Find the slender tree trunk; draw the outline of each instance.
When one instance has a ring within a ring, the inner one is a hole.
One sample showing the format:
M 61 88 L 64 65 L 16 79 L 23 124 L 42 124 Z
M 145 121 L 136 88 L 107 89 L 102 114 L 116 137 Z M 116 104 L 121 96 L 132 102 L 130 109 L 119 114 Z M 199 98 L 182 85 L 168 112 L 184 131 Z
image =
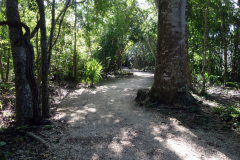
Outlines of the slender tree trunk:
M 10 48 L 8 48 L 7 51 L 8 54 L 7 59 L 7 63 L 6 76 L 6 82 L 10 81 L 9 80 L 9 76 L 10 64 Z
M 148 33 L 147 33 L 147 37 L 146 40 L 148 44 L 152 54 L 153 54 L 155 61 L 155 63 L 156 63 L 156 55 L 153 49 Z M 145 15 L 143 13 L 139 8 L 140 13 L 142 14 L 143 20 L 145 22 L 146 21 Z M 155 65 L 156 65 L 156 64 Z
M 36 63 L 37 75 L 37 79 L 38 85 L 40 85 L 41 77 L 40 79 L 41 75 L 41 71 L 40 73 L 41 69 L 40 70 L 41 67 L 39 65 L 40 56 L 38 42 L 38 36 L 39 38 L 38 33 L 40 31 L 37 31 L 36 36 L 35 45 L 36 43 L 36 48 L 37 58 L 35 63 Z M 39 19 L 37 14 L 37 21 Z
M 138 64 L 137 53 L 135 53 L 135 67 L 133 68 L 138 69 Z
M 212 59 L 212 55 L 210 51 L 209 50 L 208 64 L 208 77 L 211 77 L 212 71 L 211 68 L 212 63 L 211 65 Z M 210 79 L 210 84 L 212 84 L 211 78 Z
M 1 79 L 3 83 L 5 81 L 4 77 L 3 68 L 2 58 L 3 50 L 1 42 L 0 45 L 0 67 Z
M 238 46 L 239 42 L 238 44 L 239 40 L 239 23 L 237 19 L 236 26 L 237 24 L 235 39 L 234 44 L 234 48 L 233 63 L 233 67 L 232 72 L 234 79 L 235 82 L 237 82 L 237 73 L 238 63 L 237 63 L 239 55 Z
M 203 51 L 203 62 L 202 73 L 201 71 L 202 78 L 203 80 L 201 93 L 205 93 L 205 85 L 206 81 L 205 77 L 206 63 L 206 58 L 207 42 L 207 33 L 208 35 L 207 30 L 208 30 L 207 25 L 207 19 L 209 7 L 209 0 L 208 0 L 206 5 L 205 20 L 204 32 L 204 36 Z
M 145 53 L 143 45 L 141 46 L 143 54 L 142 55 L 143 67 L 144 72 L 145 70 Z
M 221 21 L 222 33 L 223 31 L 222 36 L 223 45 L 224 53 L 224 81 L 223 79 L 224 83 L 223 81 L 224 86 L 226 85 L 227 71 L 227 51 L 226 36 L 226 29 L 224 20 L 222 8 L 222 4 L 221 0 L 218 1 L 218 2 L 220 14 Z
M 77 70 L 77 50 L 76 52 L 77 44 L 77 37 L 76 39 L 77 33 L 77 26 L 76 28 L 77 20 L 77 5 L 75 5 L 75 15 L 74 30 L 74 54 L 73 58 L 74 68 L 74 82 L 77 83 L 77 77 L 78 79 Z
M 188 0 L 186 0 L 186 5 L 185 22 L 186 20 L 185 29 L 185 48 L 186 64 L 186 70 L 187 78 L 187 82 L 189 89 L 191 89 L 192 91 L 193 88 L 191 80 L 191 76 L 189 63 L 189 59 L 188 46 L 188 22 L 187 24 L 188 20 Z
M 154 78 L 154 83 L 151 89 L 150 96 L 150 101 L 157 101 L 161 103 L 187 105 L 191 105 L 193 102 L 193 98 L 190 93 L 187 85 L 186 70 L 186 59 L 184 50 L 185 40 L 185 18 L 186 0 L 156 0 L 157 8 L 158 12 L 158 30 L 157 51 L 156 58 L 157 62 L 156 67 Z
M 41 13 L 40 13 L 43 18 L 43 22 L 40 28 L 41 34 L 41 44 L 42 62 L 42 114 L 43 118 L 49 118 L 50 116 L 49 106 L 48 91 L 48 75 L 49 67 L 48 60 L 47 42 L 46 25 L 45 16 L 45 12 Z M 43 4 L 43 11 L 45 10 Z M 43 0 L 40 2 L 43 3 L 44 3 Z
M 192 72 L 194 76 L 193 77 L 193 83 L 195 83 L 195 70 L 194 66 L 195 62 L 194 55 L 195 49 L 194 51 L 195 44 L 195 40 L 194 29 L 192 24 L 192 20 L 191 23 L 192 29 L 193 41 L 192 54 L 192 62 L 193 60 L 192 67 Z M 194 87 L 194 86 L 193 85 L 193 87 Z

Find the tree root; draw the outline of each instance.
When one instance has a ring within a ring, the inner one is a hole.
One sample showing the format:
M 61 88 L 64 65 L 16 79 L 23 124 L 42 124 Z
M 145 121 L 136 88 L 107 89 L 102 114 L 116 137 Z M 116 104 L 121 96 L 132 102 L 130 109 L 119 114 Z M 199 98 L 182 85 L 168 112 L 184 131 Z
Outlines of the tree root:
M 27 132 L 27 135 L 35 139 L 40 142 L 45 146 L 50 149 L 51 148 L 53 147 L 47 142 L 43 139 L 38 136 L 37 136 L 31 132 Z

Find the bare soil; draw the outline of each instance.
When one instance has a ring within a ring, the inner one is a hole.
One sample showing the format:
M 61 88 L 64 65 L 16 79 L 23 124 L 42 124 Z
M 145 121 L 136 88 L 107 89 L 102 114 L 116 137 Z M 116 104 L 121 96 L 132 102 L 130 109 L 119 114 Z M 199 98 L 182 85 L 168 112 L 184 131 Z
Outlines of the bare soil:
M 189 159 L 229 159 L 238 160 L 240 156 L 240 136 L 237 131 L 226 127 L 224 123 L 215 115 L 211 113 L 211 107 L 218 104 L 212 104 L 212 100 L 207 100 L 202 96 L 194 95 L 198 100 L 203 102 L 200 106 L 200 111 L 194 108 L 190 109 L 177 109 L 173 106 L 151 104 L 147 107 L 140 107 L 135 104 L 134 99 L 138 89 L 151 87 L 153 80 L 153 74 L 145 72 L 134 72 L 134 75 L 126 76 L 109 80 L 104 80 L 93 88 L 83 88 L 71 90 L 63 101 L 57 100 L 61 103 L 54 105 L 55 109 L 54 115 L 51 119 L 51 124 L 34 128 L 25 129 L 24 132 L 32 132 L 41 140 L 35 140 L 31 137 L 18 138 L 13 143 L 17 141 L 26 141 L 20 143 L 16 151 L 10 151 L 14 154 L 7 159 L 58 159 L 62 160 L 69 159 L 77 160 L 112 159 L 121 159 L 128 160 L 137 159 L 151 160 L 168 159 L 172 160 Z M 223 96 L 231 102 L 233 96 L 236 103 L 239 103 L 239 92 L 237 91 L 227 96 Z M 216 103 L 227 102 L 222 97 L 216 96 Z M 214 95 L 219 88 L 208 88 L 213 91 L 212 97 L 214 100 Z M 7 136 L 6 131 L 2 136 L 2 138 Z M 5 148 L 10 145 L 6 143 Z M 25 147 L 29 144 L 31 147 Z

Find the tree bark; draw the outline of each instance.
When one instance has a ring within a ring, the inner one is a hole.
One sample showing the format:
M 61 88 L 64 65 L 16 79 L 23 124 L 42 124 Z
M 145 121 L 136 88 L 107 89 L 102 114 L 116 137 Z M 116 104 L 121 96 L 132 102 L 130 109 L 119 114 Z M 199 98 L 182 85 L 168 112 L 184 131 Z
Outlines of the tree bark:
M 224 86 L 226 85 L 227 71 L 227 51 L 226 36 L 226 29 L 224 20 L 222 8 L 222 4 L 221 0 L 218 1 L 220 15 L 221 21 L 222 33 L 223 31 L 222 36 L 223 45 L 224 53 L 224 83 L 223 81 Z
M 7 22 L 1 22 L 1 25 L 9 25 L 9 35 L 11 44 L 11 48 L 13 57 L 14 68 L 15 78 L 16 100 L 17 113 L 16 116 L 18 125 L 26 124 L 33 120 L 34 124 L 39 124 L 41 119 L 39 104 L 40 104 L 39 97 L 39 92 L 38 88 L 34 74 L 33 66 L 34 54 L 33 46 L 31 45 L 30 40 L 31 36 L 29 27 L 22 23 L 21 23 L 19 14 L 18 9 L 18 1 L 14 0 L 8 0 L 6 3 L 6 8 Z M 25 27 L 26 32 L 23 36 L 22 27 Z
M 151 89 L 150 94 L 150 101 L 157 101 L 161 103 L 170 104 L 189 105 L 193 103 L 193 98 L 190 93 L 187 85 L 186 72 L 186 59 L 184 50 L 185 34 L 185 18 L 186 0 L 170 0 L 172 1 L 164 0 L 156 0 L 157 8 L 159 12 L 158 15 L 158 28 L 157 51 L 156 57 L 157 63 L 154 78 L 154 83 Z
M 145 70 L 145 53 L 143 45 L 141 46 L 143 54 L 142 55 L 143 67 L 144 72 Z
M 35 64 L 36 62 L 37 76 L 37 81 L 39 86 L 40 84 L 41 79 L 40 76 L 41 78 L 41 74 L 40 70 L 41 72 L 41 67 L 39 65 L 40 56 L 38 42 L 38 36 L 39 38 L 38 33 L 39 33 L 37 30 L 35 44 L 36 44 L 36 48 L 37 58 Z M 38 14 L 37 16 L 37 21 L 38 19 Z
M 137 69 L 138 69 L 138 62 L 137 53 L 135 53 L 135 59 L 134 68 Z
M 3 83 L 5 81 L 4 76 L 3 70 L 2 57 L 3 51 L 2 44 L 0 44 L 0 67 L 1 79 Z
M 203 53 L 203 63 L 202 61 L 203 65 L 201 73 L 202 77 L 202 79 L 203 83 L 202 81 L 202 86 L 201 93 L 205 93 L 205 85 L 206 81 L 205 77 L 206 63 L 206 58 L 207 42 L 207 34 L 208 36 L 207 29 L 208 29 L 207 26 L 207 20 L 208 12 L 209 4 L 209 0 L 208 0 L 206 6 L 205 19 L 204 34 Z
M 188 20 L 188 0 L 186 0 L 186 6 L 185 21 L 186 21 L 185 28 L 185 48 L 186 64 L 186 70 L 187 78 L 187 82 L 189 89 L 191 89 L 192 91 L 193 87 L 191 81 L 191 76 L 189 63 L 189 59 L 188 46 L 188 22 L 187 24 Z
M 237 75 L 238 77 L 237 68 L 239 67 L 238 63 L 239 65 L 238 61 L 239 53 L 238 49 L 239 35 L 239 23 L 237 19 L 236 25 L 237 29 L 236 27 L 236 32 L 234 44 L 234 48 L 233 63 L 233 67 L 232 72 L 234 81 L 237 82 Z
M 7 59 L 7 63 L 6 76 L 6 82 L 10 81 L 9 80 L 9 76 L 10 62 L 10 48 L 8 48 L 7 51 L 8 55 Z
M 44 8 L 44 4 L 43 0 L 40 0 L 41 5 L 41 9 L 40 16 L 43 20 L 43 22 L 40 28 L 41 34 L 41 44 L 42 62 L 42 114 L 43 118 L 49 118 L 50 116 L 49 108 L 48 91 L 48 71 L 49 67 L 47 55 L 47 43 L 46 28 L 45 15 Z
M 74 54 L 73 58 L 74 68 L 74 80 L 76 84 L 77 82 L 77 77 L 78 79 L 77 70 L 77 49 L 76 51 L 77 47 L 77 36 L 76 38 L 77 34 L 77 26 L 76 28 L 77 20 L 77 7 L 75 4 L 75 15 L 74 30 Z

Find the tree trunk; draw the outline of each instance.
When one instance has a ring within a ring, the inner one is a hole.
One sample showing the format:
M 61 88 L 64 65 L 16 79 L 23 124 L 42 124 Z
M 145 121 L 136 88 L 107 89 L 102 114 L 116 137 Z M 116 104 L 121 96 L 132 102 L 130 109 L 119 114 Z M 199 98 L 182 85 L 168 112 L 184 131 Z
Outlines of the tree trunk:
M 195 38 L 193 25 L 191 20 L 192 31 L 193 39 L 192 55 L 192 62 L 193 60 L 192 65 L 192 72 L 194 76 L 193 77 L 193 83 L 195 83 L 195 70 L 194 66 L 195 62 L 194 55 L 195 49 L 194 51 L 195 44 L 194 46 L 195 42 Z
M 77 51 L 76 50 L 77 46 L 76 42 L 77 44 L 77 37 L 76 39 L 77 34 L 77 30 L 76 26 L 77 22 L 77 5 L 75 5 L 75 15 L 74 30 L 74 55 L 73 59 L 74 67 L 74 80 L 76 84 L 77 82 L 77 77 L 78 79 L 77 72 Z
M 45 15 L 44 8 L 44 4 L 42 7 L 43 12 L 41 13 L 40 13 L 43 18 L 43 22 L 40 28 L 41 34 L 41 44 L 42 62 L 42 114 L 43 118 L 49 118 L 50 116 L 49 106 L 48 91 L 48 74 L 49 68 L 47 50 L 47 43 L 46 28 Z M 41 3 L 44 3 L 43 0 L 41 0 Z
M 1 77 L 1 81 L 4 82 L 5 81 L 4 76 L 3 69 L 2 58 L 3 50 L 1 42 L 0 45 L 0 69 Z
M 40 56 L 38 43 L 38 39 L 39 35 L 38 37 L 39 30 L 38 32 L 37 30 L 35 44 L 36 44 L 36 48 L 37 58 L 35 64 L 36 62 L 37 75 L 37 79 L 38 85 L 40 85 L 41 77 L 40 79 L 41 75 L 41 67 L 39 65 Z M 38 14 L 37 16 L 37 21 L 38 19 Z
M 209 0 L 208 0 L 206 5 L 205 20 L 204 32 L 204 36 L 203 51 L 203 64 L 202 71 L 201 73 L 203 82 L 202 85 L 201 93 L 205 93 L 205 85 L 206 81 L 205 77 L 206 63 L 206 58 L 207 42 L 207 34 L 208 36 L 207 29 L 207 19 L 209 4 Z
M 133 64 L 135 64 L 134 68 L 137 69 L 138 69 L 138 64 L 137 53 L 135 53 L 135 63 Z
M 186 64 L 186 70 L 187 78 L 187 82 L 189 89 L 191 89 L 192 91 L 193 87 L 191 81 L 191 76 L 189 63 L 189 59 L 188 46 L 188 22 L 187 24 L 188 20 L 188 0 L 186 0 L 186 6 L 185 21 L 186 21 L 185 28 L 185 48 Z
M 41 119 L 39 104 L 40 104 L 39 93 L 38 87 L 36 81 L 33 68 L 34 52 L 33 47 L 30 42 L 31 35 L 30 34 L 30 29 L 25 24 L 21 23 L 19 14 L 18 9 L 18 1 L 14 0 L 8 0 L 6 3 L 6 7 L 7 23 L 9 26 L 9 34 L 13 59 L 15 78 L 16 100 L 17 114 L 16 112 L 17 124 L 19 125 L 26 124 L 33 120 L 34 124 L 39 124 Z M 24 36 L 21 28 L 24 27 L 26 32 Z
M 143 46 L 144 45 L 141 46 L 143 54 L 142 55 L 143 67 L 144 72 L 145 70 L 145 52 Z
M 226 29 L 224 20 L 222 8 L 222 4 L 221 0 L 218 1 L 220 14 L 221 21 L 222 33 L 223 31 L 222 36 L 223 45 L 224 53 L 224 83 L 223 81 L 224 86 L 226 85 L 227 71 L 227 51 L 226 36 Z
M 157 63 L 154 78 L 154 83 L 151 89 L 150 96 L 150 101 L 157 101 L 161 103 L 172 104 L 189 105 L 193 103 L 193 98 L 190 93 L 187 85 L 186 72 L 186 59 L 184 50 L 185 34 L 185 18 L 186 0 L 174 0 L 170 1 L 166 0 L 156 0 L 158 5 L 156 6 L 159 12 L 158 15 L 158 32 L 157 49 L 157 53 L 156 57 Z
M 236 33 L 234 43 L 234 50 L 233 61 L 233 65 L 232 72 L 234 81 L 237 82 L 237 78 L 238 74 L 237 73 L 237 69 L 239 65 L 238 66 L 239 62 L 238 64 L 239 50 L 238 52 L 239 48 L 238 50 L 239 34 L 239 23 L 237 19 L 236 25 L 237 29 L 236 27 Z
M 9 80 L 9 76 L 10 62 L 10 48 L 8 48 L 7 51 L 8 55 L 7 59 L 7 63 L 6 76 L 6 82 L 10 81 Z

